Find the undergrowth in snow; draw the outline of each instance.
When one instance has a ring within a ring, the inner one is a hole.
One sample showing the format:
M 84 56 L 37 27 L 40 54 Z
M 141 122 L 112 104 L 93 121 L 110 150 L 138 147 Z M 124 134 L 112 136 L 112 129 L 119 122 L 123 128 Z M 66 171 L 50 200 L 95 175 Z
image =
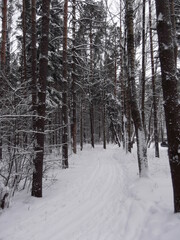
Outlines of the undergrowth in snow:
M 102 146 L 96 146 L 95 150 L 86 146 L 82 153 L 79 151 L 77 155 L 73 155 L 70 160 L 70 168 L 65 170 L 56 167 L 44 183 L 44 195 L 42 199 L 37 199 L 32 197 L 25 191 L 16 194 L 9 208 L 0 213 L 0 240 L 175 240 L 179 239 L 180 233 L 180 214 L 173 214 L 173 207 L 172 190 L 169 167 L 166 148 L 160 148 L 160 159 L 154 157 L 154 148 L 148 149 L 149 171 L 149 177 L 140 179 L 138 175 L 138 167 L 136 153 L 134 148 L 132 154 L 126 154 L 122 149 L 112 145 L 108 145 L 107 150 L 103 150 Z

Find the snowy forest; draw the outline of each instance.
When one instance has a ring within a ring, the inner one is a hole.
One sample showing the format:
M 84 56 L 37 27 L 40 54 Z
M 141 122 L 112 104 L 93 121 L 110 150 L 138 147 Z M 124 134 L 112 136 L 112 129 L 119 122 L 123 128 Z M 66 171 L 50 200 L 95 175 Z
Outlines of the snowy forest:
M 77 166 L 85 164 L 82 159 L 87 157 L 88 161 L 85 168 L 89 171 L 91 164 L 97 165 L 93 158 L 104 158 L 104 162 L 110 158 L 108 167 L 102 167 L 100 170 L 108 175 L 108 168 L 114 180 L 114 186 L 108 182 L 107 187 L 115 189 L 120 199 L 118 187 L 123 185 L 123 181 L 118 185 L 114 175 L 120 173 L 127 170 L 130 159 L 137 159 L 132 168 L 136 173 L 136 178 L 146 180 L 151 178 L 156 168 L 151 169 L 150 158 L 159 169 L 164 157 L 169 174 L 172 192 L 172 203 L 170 211 L 180 213 L 180 79 L 180 52 L 177 48 L 180 44 L 180 0 L 68 0 L 0 0 L 1 13 L 0 34 L 0 211 L 0 226 L 4 226 L 9 223 L 3 220 L 4 214 L 12 208 L 14 199 L 23 199 L 19 196 L 32 197 L 28 201 L 29 210 L 39 198 L 37 207 L 46 206 L 47 186 L 50 196 L 53 186 L 60 195 L 61 189 L 56 188 L 56 178 L 53 174 L 53 170 L 63 179 L 62 195 L 66 184 L 73 185 L 74 180 L 80 187 L 80 182 L 85 181 L 86 175 L 83 169 L 74 175 L 77 179 L 73 179 L 73 174 L 67 180 L 67 174 Z M 52 240 L 101 239 L 114 240 L 121 239 L 134 240 L 141 240 L 132 236 L 121 237 L 117 234 L 97 237 L 90 234 L 71 237 L 65 231 L 63 236 L 46 238 Z M 47 239 L 39 235 L 23 238 L 23 230 L 22 235 L 18 235 L 14 238 L 6 233 L 2 239 L 26 239 L 36 240 Z M 105 191 L 115 198 L 111 193 L 110 189 L 104 190 L 104 196 L 111 201 Z M 177 240 L 179 233 L 166 239 Z M 76 208 L 73 194 L 68 193 Z M 165 239 L 152 237 L 144 240 Z M 101 181 L 101 176 L 95 167 L 96 173 Z M 144 196 L 147 190 L 143 184 Z M 107 182 L 105 177 L 102 187 Z M 122 189 L 127 188 L 127 181 Z M 116 151 L 111 156 L 110 151 Z M 118 158 L 122 163 L 118 165 Z M 131 233 L 136 230 L 131 228 Z M 90 180 L 86 187 L 90 186 Z M 114 220 L 118 220 L 118 214 Z M 91 197 L 87 190 L 86 194 Z M 91 180 L 95 177 L 95 172 Z

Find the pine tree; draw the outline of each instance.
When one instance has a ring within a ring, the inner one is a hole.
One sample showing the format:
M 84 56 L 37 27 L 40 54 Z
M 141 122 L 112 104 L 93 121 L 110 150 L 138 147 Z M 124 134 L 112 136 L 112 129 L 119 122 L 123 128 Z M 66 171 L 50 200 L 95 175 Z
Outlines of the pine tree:
M 145 29 L 146 23 L 145 18 L 146 20 L 145 16 L 146 6 L 146 0 L 143 0 L 143 1 L 142 5 L 143 3 L 142 20 L 142 82 L 141 80 L 142 85 L 142 89 L 141 106 L 142 122 L 144 129 L 144 131 L 146 131 L 145 122 L 145 88 L 146 76 L 146 72 L 145 55 L 145 48 L 146 44 L 145 37 Z
M 65 0 L 64 3 L 64 20 L 63 39 L 63 80 L 62 84 L 63 84 L 62 103 L 62 116 L 63 124 L 62 143 L 62 167 L 64 168 L 68 168 L 68 101 L 67 97 L 68 95 L 67 72 L 67 23 L 68 5 L 68 0 Z
M 46 108 L 46 86 L 47 78 L 48 56 L 48 45 L 49 23 L 50 1 L 51 0 L 43 0 L 42 5 L 42 28 L 41 35 L 40 50 L 39 75 L 38 82 L 37 115 L 38 113 L 36 124 L 37 133 L 36 136 L 36 150 L 35 154 L 36 154 L 34 161 L 34 168 L 32 186 L 32 196 L 37 197 L 42 197 L 42 185 L 43 169 L 44 147 L 44 130 L 45 126 Z
M 77 112 L 77 105 L 76 100 L 77 102 L 76 89 L 76 0 L 73 0 L 72 16 L 73 18 L 72 23 L 73 21 L 72 32 L 73 43 L 72 50 L 72 87 L 73 109 L 73 118 L 72 129 L 73 147 L 73 152 L 76 153 L 77 151 L 77 116 L 76 118 Z
M 2 32 L 1 49 L 1 67 L 0 82 L 2 91 L 1 89 L 0 93 L 1 97 L 2 97 L 7 89 L 6 88 L 4 82 L 6 75 L 6 53 L 7 35 L 7 0 L 3 0 L 2 3 Z M 2 135 L 3 133 L 1 128 L 3 127 L 0 124 L 0 161 L 1 161 L 3 156 L 2 152 L 3 144 Z M 2 110 L 2 103 L 0 103 L 0 107 Z
M 173 32 L 173 28 L 171 22 L 170 9 L 170 5 L 168 0 L 160 1 L 162 0 L 156 0 L 157 27 L 159 47 L 159 52 L 161 67 L 161 72 L 163 93 L 164 105 L 166 123 L 168 144 L 168 151 L 171 174 L 173 187 L 174 199 L 174 212 L 180 212 L 180 104 L 178 99 L 177 80 L 176 64 L 174 51 Z

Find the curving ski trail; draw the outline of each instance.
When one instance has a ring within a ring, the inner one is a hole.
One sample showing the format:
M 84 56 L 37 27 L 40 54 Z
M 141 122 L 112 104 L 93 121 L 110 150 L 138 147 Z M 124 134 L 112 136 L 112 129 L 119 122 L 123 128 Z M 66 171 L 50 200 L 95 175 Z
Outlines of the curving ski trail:
M 177 240 L 174 236 L 179 236 L 180 232 L 178 227 L 179 219 L 170 212 L 171 202 L 163 199 L 168 196 L 167 192 L 159 192 L 160 188 L 170 186 L 170 181 L 167 168 L 163 160 L 158 162 L 164 172 L 154 169 L 150 166 L 155 177 L 160 173 L 163 181 L 149 179 L 139 179 L 137 163 L 135 155 L 125 154 L 123 150 L 113 146 L 108 146 L 108 150 L 103 150 L 101 145 L 92 150 L 88 148 L 78 154 L 73 156 L 70 165 L 70 169 L 56 171 L 57 182 L 44 191 L 44 195 L 42 199 L 37 199 L 27 196 L 27 193 L 21 193 L 15 198 L 13 203 L 10 208 L 0 215 L 0 240 L 145 240 L 164 240 L 168 239 Z M 172 234 L 172 228 L 176 230 Z

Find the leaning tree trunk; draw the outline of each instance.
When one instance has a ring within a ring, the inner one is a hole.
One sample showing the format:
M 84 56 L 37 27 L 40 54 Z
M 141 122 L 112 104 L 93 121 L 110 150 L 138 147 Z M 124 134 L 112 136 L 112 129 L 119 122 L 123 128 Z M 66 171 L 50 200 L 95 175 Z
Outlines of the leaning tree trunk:
M 47 79 L 48 57 L 48 44 L 49 24 L 50 0 L 43 0 L 42 5 L 42 22 L 41 43 L 39 67 L 38 91 L 37 115 L 36 127 L 37 131 L 36 136 L 36 146 L 35 153 L 36 155 L 34 161 L 34 168 L 32 186 L 32 196 L 38 197 L 42 197 L 42 186 L 43 168 L 44 146 L 44 135 L 45 121 L 46 99 L 46 85 Z
M 173 189 L 174 197 L 174 212 L 180 212 L 180 104 L 178 101 L 177 78 L 176 67 L 176 63 L 174 53 L 174 48 L 173 33 L 171 21 L 169 0 L 156 0 L 157 27 L 158 38 L 159 44 L 159 53 L 161 65 L 162 83 L 165 115 L 167 132 L 168 146 L 168 150 L 171 173 Z
M 67 82 L 67 24 L 68 4 L 68 0 L 65 0 L 64 3 L 64 20 L 63 39 L 63 84 L 62 103 L 62 116 L 63 124 L 62 143 L 62 167 L 64 168 L 68 168 L 68 108 L 67 93 L 68 89 Z
M 128 66 L 128 78 L 129 84 L 130 90 L 129 88 L 131 98 L 130 101 L 132 118 L 134 123 L 136 135 L 137 143 L 137 153 L 138 159 L 139 173 L 141 177 L 146 176 L 147 176 L 148 165 L 147 156 L 147 149 L 145 141 L 145 135 L 140 112 L 138 107 L 136 90 L 135 79 L 135 59 L 134 38 L 134 34 L 133 17 L 134 13 L 133 8 L 133 1 L 131 0 L 126 0 L 126 16 L 127 38 L 127 44 Z

